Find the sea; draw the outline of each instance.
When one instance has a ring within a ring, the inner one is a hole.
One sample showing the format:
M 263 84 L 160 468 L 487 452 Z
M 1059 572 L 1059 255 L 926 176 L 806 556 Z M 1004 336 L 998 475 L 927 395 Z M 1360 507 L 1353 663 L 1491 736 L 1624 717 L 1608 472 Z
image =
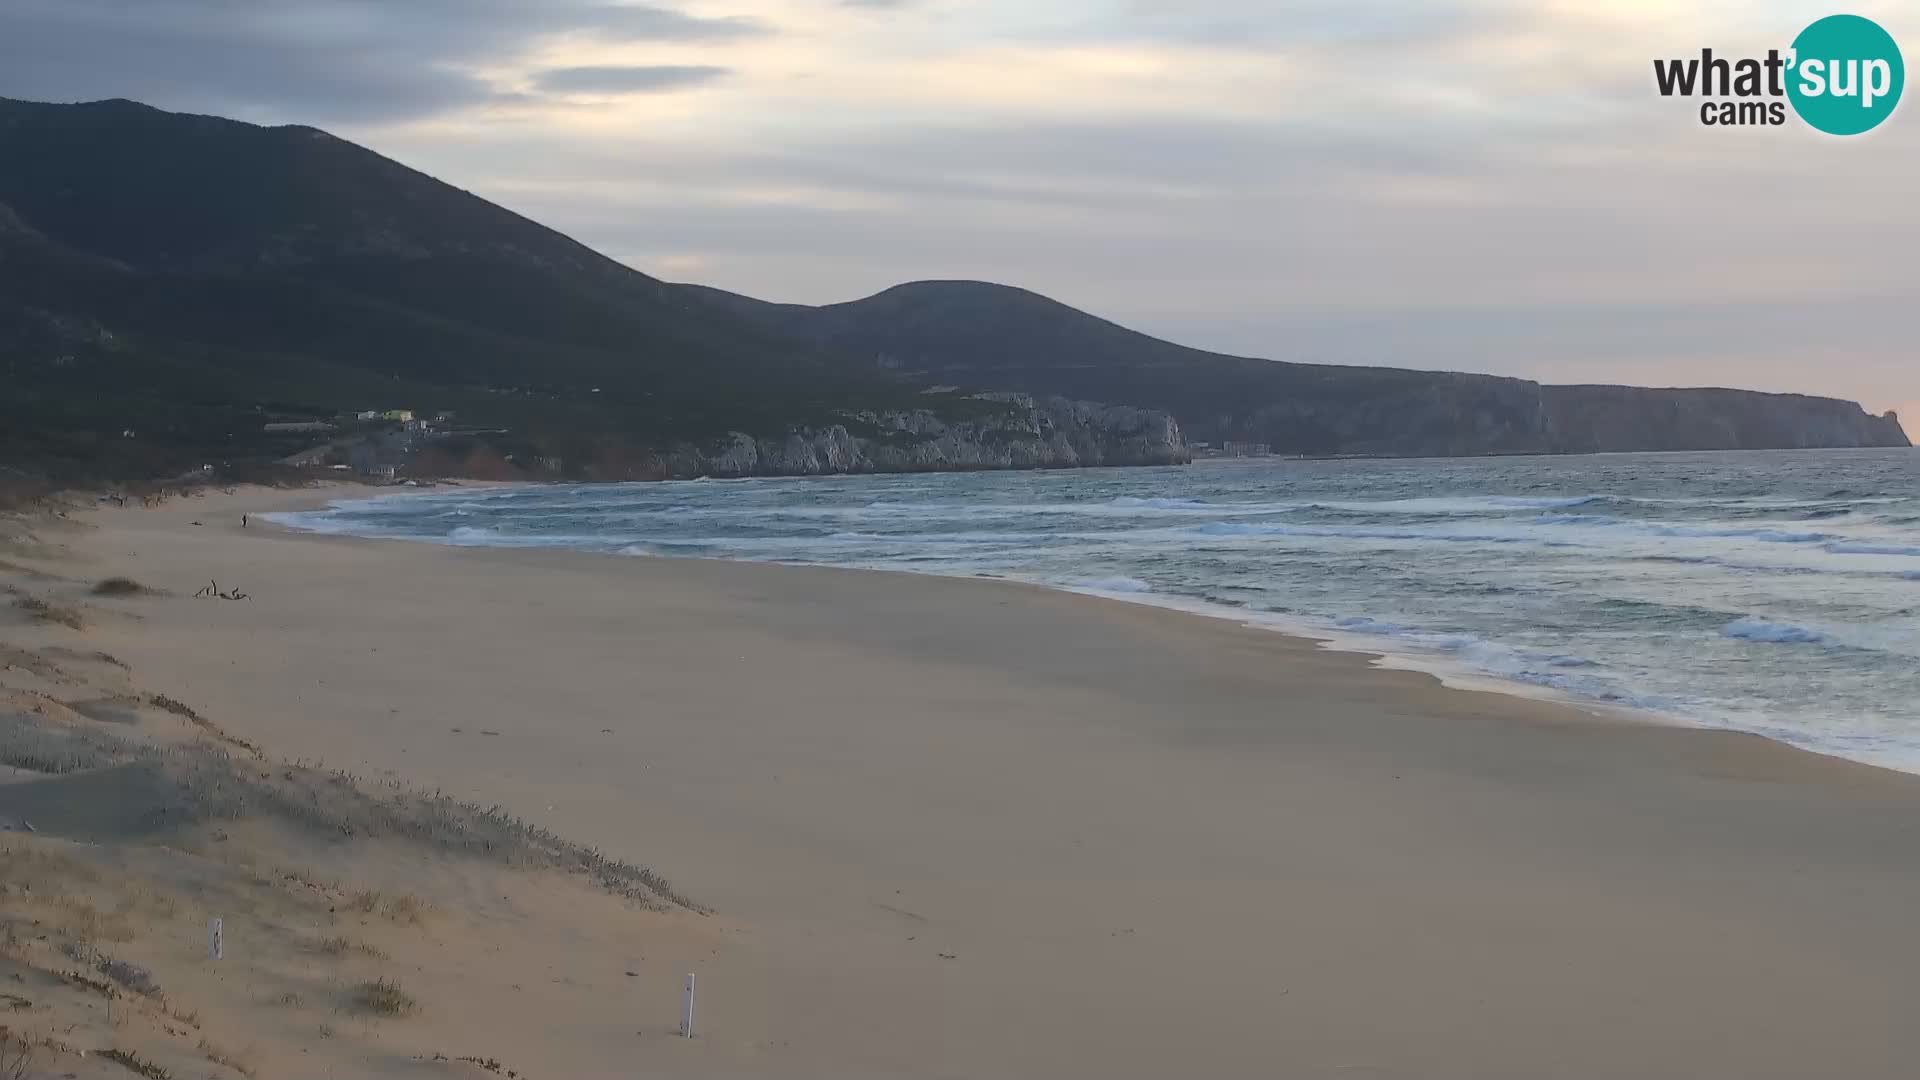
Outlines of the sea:
M 1182 609 L 1316 638 L 1462 683 L 1599 704 L 1689 725 L 1744 730 L 1824 753 L 1920 773 L 1920 450 L 1842 450 L 1400 460 L 1233 459 L 1162 468 L 884 475 L 455 489 L 392 497 L 340 499 L 324 510 L 270 516 L 296 529 L 457 545 L 572 549 L 616 556 L 680 556 L 992 577 Z

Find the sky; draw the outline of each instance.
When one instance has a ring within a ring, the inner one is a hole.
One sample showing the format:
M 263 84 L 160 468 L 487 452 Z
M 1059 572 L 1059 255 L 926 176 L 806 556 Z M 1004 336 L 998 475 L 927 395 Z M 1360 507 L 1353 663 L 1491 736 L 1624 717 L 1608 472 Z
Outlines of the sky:
M 1703 128 L 1693 103 L 1656 94 L 1652 59 L 1782 49 L 1830 3 L 1441 0 L 207 0 L 0 0 L 0 96 L 59 101 L 127 97 L 170 109 L 323 127 L 556 228 L 647 273 L 783 301 L 829 304 L 922 278 L 971 278 L 1018 285 L 1150 333 L 1199 347 L 1275 359 L 1485 371 L 1550 381 L 1736 386 L 1843 396 L 1920 421 L 1920 276 L 1912 268 L 1920 232 L 1920 101 L 1908 102 L 1874 133 L 1840 140 L 1803 127 Z M 1843 9 L 1873 18 L 1920 56 L 1920 0 L 1864 1 Z

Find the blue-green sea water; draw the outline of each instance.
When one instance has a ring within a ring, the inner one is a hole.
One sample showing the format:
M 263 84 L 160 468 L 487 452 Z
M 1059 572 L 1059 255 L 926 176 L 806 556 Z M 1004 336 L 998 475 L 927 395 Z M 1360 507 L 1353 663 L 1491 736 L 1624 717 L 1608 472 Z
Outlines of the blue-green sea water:
M 447 490 L 403 497 L 342 500 L 326 511 L 277 515 L 286 525 L 329 532 L 447 543 L 854 566 L 950 575 L 991 575 L 1195 610 L 1326 638 L 1429 668 L 1656 713 L 1682 723 L 1743 729 L 1827 753 L 1920 772 L 1920 450 L 1857 450 L 1428 460 L 1233 460 L 1176 468 L 831 477 Z

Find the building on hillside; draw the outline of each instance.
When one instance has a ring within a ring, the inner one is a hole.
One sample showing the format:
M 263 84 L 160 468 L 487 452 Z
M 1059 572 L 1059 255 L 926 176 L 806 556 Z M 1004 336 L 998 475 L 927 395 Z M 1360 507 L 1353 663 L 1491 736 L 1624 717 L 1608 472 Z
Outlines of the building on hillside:
M 366 410 L 358 412 L 354 418 L 361 421 L 373 421 L 381 418 L 382 414 L 380 410 Z
M 383 415 L 384 419 L 405 423 L 414 421 L 414 411 L 406 409 L 393 409 L 386 411 Z

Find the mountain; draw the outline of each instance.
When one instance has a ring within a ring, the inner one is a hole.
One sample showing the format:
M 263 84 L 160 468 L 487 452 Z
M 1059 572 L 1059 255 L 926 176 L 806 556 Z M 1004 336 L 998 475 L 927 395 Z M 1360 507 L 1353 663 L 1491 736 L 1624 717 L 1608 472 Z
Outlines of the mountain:
M 66 106 L 0 100 L 0 363 L 14 392 L 0 402 L 0 460 L 58 461 L 108 474 L 173 471 L 210 458 L 277 456 L 306 448 L 314 436 L 266 432 L 265 424 L 375 408 L 424 407 L 455 413 L 463 427 L 509 428 L 524 461 L 589 479 L 660 476 L 710 460 L 738 465 L 735 433 L 777 441 L 799 431 L 849 449 L 843 463 L 858 467 L 989 467 L 1003 459 L 1047 463 L 1184 460 L 1176 424 L 1103 411 L 1091 422 L 1069 402 L 989 400 L 934 394 L 713 306 L 699 293 L 640 274 L 540 225 L 329 134 L 305 127 L 264 128 L 217 118 L 171 114 L 123 100 Z M 801 469 L 810 458 L 771 451 L 753 458 L 763 470 Z M 899 454 L 905 431 L 923 432 L 921 453 Z M 1142 430 L 1166 435 L 1158 450 L 1142 443 Z M 969 445 L 991 431 L 995 446 Z
M 1025 290 L 981 282 L 929 281 L 898 286 L 862 300 L 821 307 L 772 304 L 706 289 L 709 300 L 755 322 L 869 368 L 908 376 L 922 383 L 993 387 L 1163 408 L 1177 416 L 1190 439 L 1266 444 L 1281 453 L 1449 456 L 1477 454 L 1878 446 L 1910 445 L 1895 416 L 1871 416 L 1854 403 L 1824 398 L 1720 389 L 1647 389 L 1612 386 L 1556 386 L 1497 376 L 1370 367 L 1285 363 L 1204 352 L 1146 336 Z
M 265 427 L 368 409 L 423 408 L 454 413 L 464 427 L 509 430 L 492 440 L 522 463 L 589 479 L 739 467 L 743 437 L 756 448 L 747 471 L 976 467 L 1181 460 L 1180 430 L 1311 453 L 1451 454 L 1717 446 L 1905 444 L 1895 425 L 1840 402 L 1711 391 L 1556 388 L 1485 376 L 1289 364 L 1208 354 L 1149 338 L 1020 290 L 974 283 L 920 283 L 828 308 L 782 306 L 649 277 L 500 207 L 325 132 L 169 113 L 124 100 L 55 106 L 0 99 L 0 436 L 0 461 L 56 462 L 104 473 L 162 472 L 211 459 L 277 456 L 305 448 L 311 437 Z

